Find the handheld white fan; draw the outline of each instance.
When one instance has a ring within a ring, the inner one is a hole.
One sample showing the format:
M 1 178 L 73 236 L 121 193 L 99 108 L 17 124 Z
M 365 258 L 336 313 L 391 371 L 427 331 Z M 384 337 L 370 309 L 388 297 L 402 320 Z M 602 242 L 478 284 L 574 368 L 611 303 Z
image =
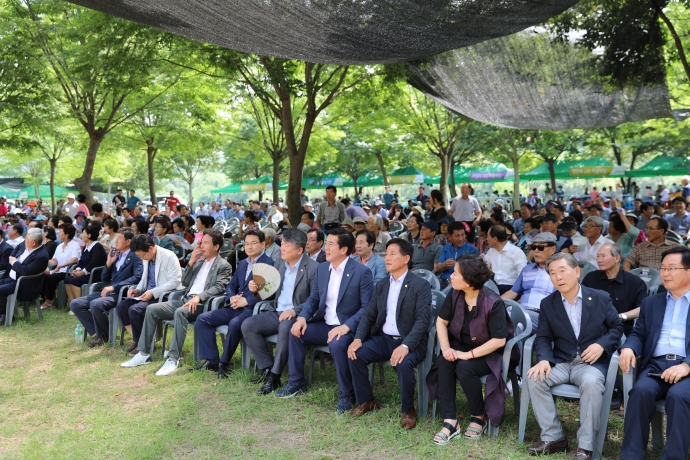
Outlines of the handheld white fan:
M 277 291 L 280 285 L 281 281 L 280 275 L 277 269 L 270 265 L 261 263 L 257 263 L 252 266 L 253 281 L 259 286 L 259 295 L 262 300 L 267 299 Z

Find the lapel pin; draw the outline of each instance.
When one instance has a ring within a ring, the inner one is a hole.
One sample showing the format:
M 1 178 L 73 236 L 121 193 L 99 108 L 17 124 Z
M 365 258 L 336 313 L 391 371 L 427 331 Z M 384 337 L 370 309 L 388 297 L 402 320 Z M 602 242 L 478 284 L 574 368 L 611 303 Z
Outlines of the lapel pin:
M 407 286 L 409 285 L 404 285 L 405 288 L 409 287 Z
M 349 273 L 345 276 L 349 277 L 350 276 Z
M 591 297 L 587 297 L 589 298 L 587 299 L 591 301 L 593 299 Z

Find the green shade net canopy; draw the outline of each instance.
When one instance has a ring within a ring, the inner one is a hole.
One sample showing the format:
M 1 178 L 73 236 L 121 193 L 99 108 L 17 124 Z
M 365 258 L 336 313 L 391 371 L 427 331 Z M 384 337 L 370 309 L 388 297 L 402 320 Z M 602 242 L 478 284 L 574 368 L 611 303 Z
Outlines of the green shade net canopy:
M 305 0 L 71 0 L 77 4 L 196 40 L 235 50 L 267 56 L 295 59 L 318 63 L 358 64 L 399 62 L 417 59 L 509 34 L 540 23 L 562 12 L 578 0 L 381 0 L 373 1 Z
M 302 183 L 302 187 L 309 189 L 310 188 L 324 188 L 332 185 L 337 187 L 342 186 L 345 181 L 338 173 L 332 173 L 319 177 L 303 178 Z
M 614 126 L 622 123 L 675 116 L 670 106 L 663 55 L 663 37 L 659 28 L 659 20 L 652 14 L 639 13 L 641 0 L 631 0 L 620 4 L 635 9 L 630 15 L 639 14 L 635 23 L 617 27 L 612 40 L 592 49 L 591 41 L 578 38 L 576 33 L 560 39 L 554 26 L 547 24 L 434 56 L 427 62 L 410 66 L 409 83 L 433 99 L 453 111 L 474 120 L 506 128 L 562 130 Z M 592 15 L 609 14 L 592 8 Z M 590 31 L 577 31 L 585 38 Z M 581 14 L 573 9 L 568 13 Z
M 402 168 L 391 171 L 387 176 L 389 185 L 406 184 L 418 184 L 429 183 L 427 182 L 431 177 L 415 167 L 405 167 L 407 168 Z
M 269 175 L 265 175 L 258 178 L 245 181 L 241 183 L 233 184 L 227 186 L 219 189 L 214 189 L 209 192 L 213 194 L 227 194 L 240 193 L 272 191 L 272 177 Z M 279 189 L 283 190 L 287 189 L 287 184 L 281 181 Z
M 78 190 L 65 188 L 58 186 L 54 186 L 55 196 L 58 198 L 65 198 L 68 193 L 72 193 L 76 195 L 79 193 Z M 40 198 L 51 198 L 50 185 L 45 184 L 39 186 L 39 192 Z M 21 189 L 18 193 L 26 192 L 29 199 L 36 199 L 35 191 L 35 187 L 30 185 L 25 187 Z
M 653 159 L 641 167 L 635 170 L 627 171 L 625 174 L 626 177 L 644 177 L 667 176 L 680 176 L 688 174 L 689 172 L 690 161 L 684 157 L 673 157 L 662 155 Z
M 502 163 L 494 163 L 489 165 L 477 167 L 468 167 L 460 165 L 455 165 L 453 171 L 455 183 L 460 184 L 464 182 L 492 182 L 511 181 L 515 178 L 513 170 L 509 169 Z M 431 184 L 440 184 L 440 175 L 429 178 Z
M 602 158 L 592 158 L 594 159 L 567 161 L 557 161 L 554 165 L 555 177 L 557 180 L 578 179 L 595 179 L 605 177 L 611 174 L 614 168 L 612 163 Z M 520 181 L 546 180 L 550 180 L 550 176 L 547 162 L 529 171 L 520 174 Z

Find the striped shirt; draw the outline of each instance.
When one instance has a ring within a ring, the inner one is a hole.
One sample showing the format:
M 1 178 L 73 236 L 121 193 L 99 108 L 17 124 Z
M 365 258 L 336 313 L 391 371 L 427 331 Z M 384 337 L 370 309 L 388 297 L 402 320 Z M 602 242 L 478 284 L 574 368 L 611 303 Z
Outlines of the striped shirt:
M 511 289 L 514 292 L 520 296 L 520 304 L 527 309 L 532 310 L 539 310 L 540 306 L 541 300 L 555 291 L 555 289 L 546 270 L 536 263 L 532 263 L 525 266 Z

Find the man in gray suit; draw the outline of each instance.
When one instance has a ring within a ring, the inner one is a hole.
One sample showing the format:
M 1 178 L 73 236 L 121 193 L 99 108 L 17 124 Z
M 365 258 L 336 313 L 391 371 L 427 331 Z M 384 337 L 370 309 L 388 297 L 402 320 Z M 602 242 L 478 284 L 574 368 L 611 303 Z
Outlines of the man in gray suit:
M 416 412 L 414 407 L 415 375 L 415 366 L 425 358 L 431 309 L 431 290 L 427 281 L 409 271 L 414 250 L 410 242 L 396 238 L 389 241 L 386 246 L 385 264 L 389 275 L 378 283 L 356 331 L 355 338 L 348 348 L 349 364 L 358 405 L 349 413 L 355 417 L 379 408 L 379 404 L 374 397 L 368 376 L 368 364 L 389 360 L 397 370 L 401 396 L 402 428 L 411 429 L 416 426 Z
M 277 267 L 281 277 L 281 284 L 275 295 L 275 300 L 258 304 L 261 312 L 243 321 L 241 328 L 243 338 L 254 356 L 258 367 L 262 370 L 261 374 L 251 382 L 255 384 L 264 383 L 256 394 L 267 395 L 281 386 L 280 377 L 287 364 L 288 354 L 288 341 L 291 328 L 305 301 L 309 297 L 319 264 L 310 258 L 306 252 L 307 235 L 299 229 L 287 229 L 282 234 L 282 243 L 280 250 L 282 260 Z M 271 354 L 265 337 L 278 334 L 276 346 L 275 360 Z
M 205 230 L 201 243 L 193 251 L 187 266 L 182 276 L 182 284 L 186 289 L 182 298 L 170 301 L 150 305 L 147 309 L 140 339 L 138 345 L 139 353 L 130 360 L 120 365 L 125 368 L 134 367 L 151 363 L 152 341 L 159 320 L 174 320 L 174 332 L 167 361 L 155 375 L 164 376 L 174 372 L 180 367 L 178 363 L 181 348 L 186 337 L 188 323 L 202 313 L 203 303 L 210 298 L 224 295 L 226 287 L 231 277 L 231 267 L 226 260 L 217 256 L 223 243 L 223 235 L 217 230 Z

